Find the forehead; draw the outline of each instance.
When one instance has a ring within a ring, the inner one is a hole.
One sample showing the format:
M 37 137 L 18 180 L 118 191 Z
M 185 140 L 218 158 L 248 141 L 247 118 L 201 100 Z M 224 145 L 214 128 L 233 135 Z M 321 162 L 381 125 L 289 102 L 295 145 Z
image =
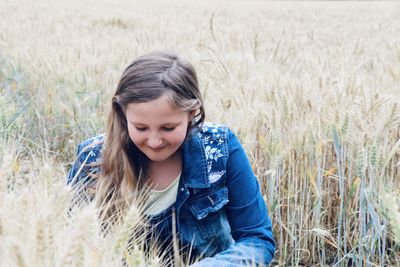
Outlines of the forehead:
M 126 116 L 129 121 L 133 122 L 142 123 L 158 121 L 159 122 L 166 122 L 180 120 L 186 117 L 188 113 L 182 110 L 171 103 L 167 95 L 164 95 L 156 99 L 147 102 L 139 103 L 131 103 L 126 106 Z

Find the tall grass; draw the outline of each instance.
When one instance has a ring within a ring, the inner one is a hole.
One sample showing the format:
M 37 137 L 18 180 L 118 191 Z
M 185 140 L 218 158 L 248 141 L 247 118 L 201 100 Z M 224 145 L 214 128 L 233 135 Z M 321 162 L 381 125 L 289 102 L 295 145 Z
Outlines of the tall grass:
M 273 221 L 277 247 L 274 264 L 284 266 L 310 265 L 331 266 L 374 266 L 395 265 L 400 259 L 398 220 L 400 174 L 399 155 L 400 123 L 400 97 L 398 91 L 400 83 L 399 4 L 395 2 L 270 2 L 249 1 L 213 2 L 147 1 L 47 1 L 0 1 L 0 135 L 0 266 L 113 266 L 120 263 L 121 251 L 113 248 L 127 236 L 111 236 L 111 241 L 99 236 L 95 209 L 89 206 L 67 214 L 71 196 L 64 180 L 78 142 L 102 132 L 112 93 L 123 69 L 133 58 L 150 50 L 170 48 L 176 50 L 193 62 L 198 72 L 201 88 L 205 96 L 208 120 L 226 123 L 237 132 L 252 162 Z M 136 246 L 130 265 L 142 265 L 141 248 Z M 154 256 L 154 267 L 161 262 Z

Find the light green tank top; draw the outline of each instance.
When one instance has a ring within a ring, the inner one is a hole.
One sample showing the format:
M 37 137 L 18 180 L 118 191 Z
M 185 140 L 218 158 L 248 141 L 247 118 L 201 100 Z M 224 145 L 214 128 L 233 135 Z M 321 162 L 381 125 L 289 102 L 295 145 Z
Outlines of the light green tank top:
M 181 175 L 181 172 L 168 187 L 162 190 L 158 190 L 152 189 L 149 186 L 145 185 L 145 189 L 147 197 L 144 206 L 144 214 L 151 216 L 156 215 L 163 211 L 175 203 L 177 195 L 178 188 Z

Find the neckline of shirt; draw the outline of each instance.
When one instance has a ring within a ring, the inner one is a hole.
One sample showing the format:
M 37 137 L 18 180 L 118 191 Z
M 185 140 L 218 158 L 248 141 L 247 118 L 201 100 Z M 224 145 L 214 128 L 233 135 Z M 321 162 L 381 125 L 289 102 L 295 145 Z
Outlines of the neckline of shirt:
M 145 190 L 150 193 L 155 194 L 159 193 L 163 193 L 167 191 L 176 185 L 180 179 L 182 172 L 181 172 L 176 176 L 178 177 L 174 178 L 173 182 L 165 188 L 160 190 L 151 188 L 150 186 L 146 184 L 145 186 Z

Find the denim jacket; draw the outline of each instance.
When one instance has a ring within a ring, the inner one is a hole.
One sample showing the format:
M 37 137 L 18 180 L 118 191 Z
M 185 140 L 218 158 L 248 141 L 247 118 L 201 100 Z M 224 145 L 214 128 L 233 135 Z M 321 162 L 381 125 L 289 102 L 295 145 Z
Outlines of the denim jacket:
M 248 264 L 252 266 L 263 266 L 269 264 L 274 256 L 275 246 L 271 224 L 265 203 L 260 191 L 259 184 L 253 172 L 246 155 L 238 139 L 227 126 L 205 123 L 202 127 L 193 129 L 188 137 L 182 145 L 183 167 L 177 196 L 175 204 L 176 231 L 182 244 L 190 244 L 202 259 L 193 266 L 244 266 Z M 102 139 L 105 137 L 101 135 L 85 141 L 78 146 L 78 157 L 68 175 L 68 184 L 74 184 L 79 181 L 84 183 L 89 182 L 88 173 L 93 171 L 88 164 L 101 160 Z

